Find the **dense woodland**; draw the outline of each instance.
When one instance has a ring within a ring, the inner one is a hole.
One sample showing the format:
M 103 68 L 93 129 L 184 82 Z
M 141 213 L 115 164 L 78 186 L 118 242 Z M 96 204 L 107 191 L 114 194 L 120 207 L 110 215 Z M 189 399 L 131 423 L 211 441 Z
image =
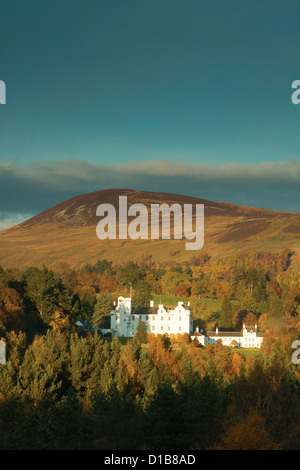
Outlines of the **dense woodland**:
M 190 263 L 159 265 L 149 259 L 117 265 L 104 260 L 76 269 L 60 263 L 53 269 L 32 267 L 22 270 L 0 269 L 0 337 L 6 344 L 6 364 L 0 365 L 0 449 L 190 450 L 205 449 L 300 449 L 300 366 L 292 361 L 292 342 L 300 337 L 300 290 L 299 275 L 290 269 L 292 253 L 286 250 L 279 254 L 247 252 L 236 257 L 213 262 L 207 255 L 192 258 Z M 241 330 L 243 322 L 252 325 L 257 322 L 259 330 L 266 332 L 262 348 L 251 355 L 240 349 L 226 347 L 221 344 L 202 346 L 185 336 L 175 337 L 147 335 L 142 321 L 134 338 L 126 341 L 101 335 L 97 327 L 109 327 L 109 311 L 119 293 L 127 295 L 131 287 L 135 305 L 148 305 L 152 295 L 167 295 L 190 299 L 195 324 L 205 329 L 217 326 L 225 330 Z M 76 328 L 75 321 L 80 318 L 90 325 L 89 330 Z M 209 309 L 208 299 L 218 300 L 220 307 L 216 312 Z

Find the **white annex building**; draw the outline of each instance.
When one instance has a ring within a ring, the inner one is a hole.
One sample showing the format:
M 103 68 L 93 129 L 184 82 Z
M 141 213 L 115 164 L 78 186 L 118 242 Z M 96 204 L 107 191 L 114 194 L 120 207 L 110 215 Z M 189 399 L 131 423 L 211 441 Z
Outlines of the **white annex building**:
M 263 340 L 264 332 L 257 332 L 257 325 L 252 327 L 248 327 L 244 324 L 241 332 L 219 332 L 218 328 L 214 331 L 203 332 L 199 332 L 198 327 L 191 337 L 192 340 L 197 339 L 199 343 L 203 345 L 210 344 L 216 344 L 220 342 L 224 345 L 232 347 L 251 348 L 260 348 Z
M 111 329 L 113 336 L 126 337 L 131 337 L 135 335 L 140 320 L 146 324 L 148 333 L 159 334 L 191 334 L 191 313 L 189 305 L 185 305 L 181 302 L 174 308 L 165 308 L 161 303 L 155 308 L 152 300 L 149 307 L 138 307 L 133 305 L 132 298 L 125 298 L 121 296 L 118 300 L 117 304 L 110 314 L 111 322 Z

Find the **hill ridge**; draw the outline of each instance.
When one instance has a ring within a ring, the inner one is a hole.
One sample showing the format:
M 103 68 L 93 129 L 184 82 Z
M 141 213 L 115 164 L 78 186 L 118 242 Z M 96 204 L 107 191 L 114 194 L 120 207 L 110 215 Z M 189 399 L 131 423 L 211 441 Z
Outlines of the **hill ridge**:
M 198 204 L 205 204 L 205 216 L 210 217 L 216 215 L 253 215 L 269 217 L 269 216 L 288 215 L 293 213 L 278 211 L 273 211 L 265 209 L 249 208 L 226 202 L 216 202 L 201 198 L 172 193 L 141 191 L 130 189 L 107 189 L 81 194 L 63 201 L 49 208 L 37 215 L 17 225 L 17 227 L 27 227 L 56 222 L 65 225 L 94 225 L 97 223 L 96 208 L 100 203 L 110 203 L 117 207 L 118 203 L 118 195 L 127 195 L 128 201 L 128 205 L 138 202 L 142 203 L 149 207 L 151 203 L 161 203 Z
M 118 263 L 144 258 L 160 263 L 171 261 L 183 263 L 197 255 L 205 253 L 213 259 L 225 258 L 246 251 L 279 252 L 285 249 L 292 250 L 295 269 L 300 269 L 300 214 L 286 213 L 253 208 L 247 210 L 231 203 L 222 203 L 185 195 L 126 189 L 106 189 L 76 196 L 61 202 L 22 223 L 0 233 L 0 265 L 11 267 L 19 267 L 35 265 L 52 265 L 58 262 L 65 262 L 74 267 L 104 259 Z M 188 204 L 204 203 L 204 247 L 197 251 L 188 251 L 184 248 L 186 240 L 139 240 L 98 240 L 96 233 L 96 226 L 100 219 L 96 215 L 96 207 L 103 202 L 118 205 L 118 195 L 128 195 L 128 206 L 137 202 L 144 203 L 148 208 L 151 203 L 173 203 Z

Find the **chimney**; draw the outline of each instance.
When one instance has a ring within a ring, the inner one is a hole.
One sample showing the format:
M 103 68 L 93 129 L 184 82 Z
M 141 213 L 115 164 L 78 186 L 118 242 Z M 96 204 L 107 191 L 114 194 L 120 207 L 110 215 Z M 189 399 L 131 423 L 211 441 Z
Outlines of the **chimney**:
M 218 334 L 218 327 L 216 327 L 216 334 Z
M 152 299 L 150 302 L 150 307 L 154 307 L 154 302 Z

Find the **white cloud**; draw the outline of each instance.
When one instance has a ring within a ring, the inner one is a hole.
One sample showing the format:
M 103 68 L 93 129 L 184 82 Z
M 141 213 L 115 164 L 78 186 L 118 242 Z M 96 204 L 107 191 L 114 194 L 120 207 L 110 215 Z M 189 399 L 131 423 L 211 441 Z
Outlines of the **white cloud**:
M 261 180 L 300 181 L 300 159 L 291 158 L 285 161 L 273 162 L 262 162 L 254 165 L 240 163 L 214 164 L 191 162 L 177 162 L 156 159 L 144 162 L 130 162 L 122 165 L 100 164 L 91 163 L 83 160 L 73 159 L 61 162 L 41 161 L 25 166 L 10 162 L 0 162 L 0 181 L 4 178 L 12 178 L 33 183 L 43 184 L 49 187 L 72 187 L 79 181 L 85 182 L 106 181 L 118 181 L 123 182 L 124 177 L 153 176 L 178 177 L 201 180 L 230 180 L 234 179 L 253 180 Z

